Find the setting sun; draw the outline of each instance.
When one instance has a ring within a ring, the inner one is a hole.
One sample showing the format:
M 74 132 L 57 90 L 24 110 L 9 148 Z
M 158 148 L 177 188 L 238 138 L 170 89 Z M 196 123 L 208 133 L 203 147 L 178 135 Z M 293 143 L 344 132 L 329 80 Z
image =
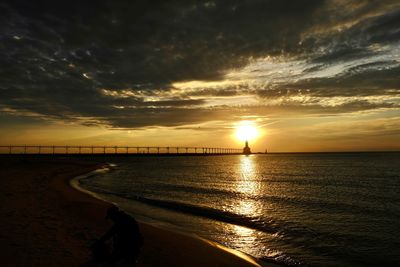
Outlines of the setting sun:
M 257 137 L 258 133 L 258 129 L 254 126 L 252 122 L 247 121 L 243 121 L 237 126 L 236 131 L 236 138 L 237 138 L 242 141 L 249 141 Z

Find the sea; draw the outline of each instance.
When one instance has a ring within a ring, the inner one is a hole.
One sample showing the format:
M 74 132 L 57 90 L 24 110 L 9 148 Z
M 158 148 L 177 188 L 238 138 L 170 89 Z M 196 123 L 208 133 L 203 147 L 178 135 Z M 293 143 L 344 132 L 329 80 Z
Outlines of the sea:
M 250 255 L 264 262 L 273 262 L 285 266 L 400 266 L 400 153 L 392 152 L 378 153 L 309 153 L 208 156 L 150 156 L 109 158 L 110 168 L 80 179 L 80 186 L 106 200 L 114 203 L 140 220 L 162 227 L 206 238 Z

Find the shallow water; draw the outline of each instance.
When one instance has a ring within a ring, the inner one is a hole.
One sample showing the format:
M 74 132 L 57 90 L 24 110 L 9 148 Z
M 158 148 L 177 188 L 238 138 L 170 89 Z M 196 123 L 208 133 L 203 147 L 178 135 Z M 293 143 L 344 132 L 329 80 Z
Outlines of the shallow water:
M 271 260 L 291 266 L 400 266 L 400 240 L 398 233 L 400 226 L 400 153 L 328 153 L 324 154 L 286 154 L 210 156 L 186 157 L 158 157 L 114 158 L 109 160 L 118 166 L 111 172 L 86 178 L 80 181 L 84 188 L 100 194 L 105 198 L 118 204 L 141 218 L 196 234 L 239 250 L 261 259 Z

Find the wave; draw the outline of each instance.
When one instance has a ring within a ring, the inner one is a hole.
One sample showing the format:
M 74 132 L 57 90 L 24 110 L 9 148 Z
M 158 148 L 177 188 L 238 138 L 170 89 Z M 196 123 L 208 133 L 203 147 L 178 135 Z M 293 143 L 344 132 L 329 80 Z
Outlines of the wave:
M 140 202 L 146 204 L 165 209 L 178 212 L 201 217 L 231 224 L 241 226 L 271 234 L 282 235 L 300 236 L 302 237 L 306 236 L 314 238 L 321 235 L 310 229 L 288 222 L 275 220 L 271 218 L 267 218 L 264 216 L 263 218 L 247 216 L 234 213 L 229 211 L 225 211 L 210 207 L 195 205 L 187 203 L 175 201 L 149 198 L 132 194 L 111 192 L 100 188 L 92 187 L 89 189 L 102 194 L 112 195 Z
M 308 250 L 317 252 L 317 254 L 324 253 L 328 253 L 342 259 L 349 256 L 349 251 L 343 251 L 339 248 L 333 249 L 331 244 L 336 244 L 338 241 L 345 242 L 350 239 L 359 244 L 369 244 L 373 242 L 385 244 L 379 238 L 358 233 L 348 233 L 344 234 L 335 232 L 331 232 L 317 231 L 295 223 L 282 220 L 278 220 L 270 218 L 261 218 L 242 215 L 227 211 L 220 210 L 212 207 L 202 206 L 176 201 L 150 198 L 131 194 L 132 193 L 118 193 L 105 190 L 101 188 L 92 187 L 89 189 L 102 194 L 112 195 L 136 201 L 164 209 L 187 214 L 194 216 L 198 216 L 217 221 L 245 227 L 275 236 L 282 242 L 294 246 L 301 248 L 307 247 Z M 280 255 L 276 260 L 284 263 L 289 266 L 300 266 L 289 261 L 285 258 L 279 258 L 285 255 Z M 347 246 L 352 246 L 352 244 L 347 244 Z M 390 243 L 389 247 L 394 244 Z
M 214 208 L 202 206 L 194 205 L 187 203 L 180 202 L 167 200 L 153 199 L 135 195 L 121 193 L 109 192 L 105 192 L 104 190 L 96 188 L 95 191 L 102 191 L 98 193 L 115 195 L 117 196 L 136 201 L 161 208 L 179 212 L 211 219 L 222 222 L 233 224 L 250 228 L 273 234 L 273 233 L 277 233 L 279 229 L 276 224 L 272 219 L 268 222 L 263 220 L 262 222 L 256 218 L 248 216 L 241 215 L 227 211 L 219 210 Z
M 241 215 L 232 212 L 220 210 L 215 208 L 190 204 L 182 202 L 168 200 L 154 199 L 136 195 L 133 195 L 129 193 L 119 193 L 106 190 L 102 188 L 91 185 L 85 184 L 84 179 L 79 182 L 90 190 L 94 191 L 101 194 L 113 195 L 127 199 L 133 200 L 150 205 L 170 210 L 206 218 L 250 228 L 269 233 L 274 234 L 282 230 L 277 225 L 279 223 L 271 219 L 265 220 L 267 219 L 260 220 L 259 218 Z
M 225 199 L 251 200 L 279 204 L 279 205 L 305 208 L 316 212 L 329 210 L 329 214 L 358 214 L 364 216 L 377 217 L 382 216 L 389 219 L 397 219 L 400 214 L 400 210 L 393 209 L 389 210 L 381 206 L 371 206 L 360 202 L 346 203 L 346 199 L 335 199 L 335 202 L 325 200 L 316 198 L 300 198 L 284 196 L 264 195 L 257 195 L 216 188 L 208 188 L 189 185 L 184 185 L 164 183 L 160 184 L 151 184 L 146 186 L 148 191 L 155 192 L 159 191 L 168 192 L 179 195 L 182 192 L 196 196 L 201 195 L 216 195 L 221 196 Z M 259 222 L 259 218 L 247 217 L 213 208 L 175 201 L 154 199 L 147 196 L 143 196 L 143 192 L 114 192 L 116 191 L 105 192 L 104 188 L 97 187 L 95 183 L 92 183 L 90 179 L 82 179 L 81 182 L 85 185 L 93 188 L 93 189 L 102 193 L 111 194 L 168 209 L 200 216 L 248 227 L 267 232 L 274 232 L 273 227 L 277 222 L 271 218 L 266 221 Z M 388 203 L 397 202 L 397 200 L 392 198 Z
M 147 190 L 153 192 L 162 191 L 164 192 L 179 193 L 183 192 L 195 195 L 213 195 L 224 196 L 224 198 L 247 199 L 258 201 L 266 201 L 270 203 L 277 203 L 283 205 L 288 205 L 298 207 L 304 207 L 308 209 L 312 209 L 324 211 L 328 210 L 332 213 L 343 214 L 353 214 L 357 213 L 361 215 L 382 216 L 389 218 L 398 218 L 400 215 L 400 210 L 388 210 L 381 206 L 370 206 L 359 201 L 358 203 L 346 203 L 346 199 L 349 200 L 354 201 L 354 196 L 349 194 L 349 196 L 345 199 L 335 199 L 335 202 L 329 201 L 324 199 L 312 198 L 301 198 L 280 196 L 268 195 L 256 195 L 247 193 L 243 193 L 224 189 L 199 187 L 190 185 L 177 185 L 164 183 L 162 184 L 153 184 L 148 186 Z M 390 197 L 381 196 L 377 196 L 375 201 L 390 203 L 400 201 Z M 359 199 L 367 199 L 367 196 L 363 196 L 362 194 L 358 194 Z M 129 193 L 122 195 L 125 197 L 129 197 Z M 138 196 L 133 196 L 133 198 L 140 197 Z M 369 198 L 374 197 L 370 195 Z

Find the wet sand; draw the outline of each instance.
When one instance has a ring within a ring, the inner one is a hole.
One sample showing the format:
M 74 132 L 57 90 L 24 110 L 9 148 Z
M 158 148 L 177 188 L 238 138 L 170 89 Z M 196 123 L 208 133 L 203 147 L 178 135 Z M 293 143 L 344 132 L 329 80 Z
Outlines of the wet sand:
M 78 266 L 85 265 L 90 256 L 89 248 L 95 238 L 99 237 L 112 225 L 103 218 L 109 204 L 74 189 L 69 185 L 70 179 L 98 168 L 103 164 L 96 162 L 61 159 L 36 159 L 6 158 L 2 157 L 0 163 L 0 266 Z M 140 228 L 146 241 L 137 266 L 259 266 L 250 258 L 245 259 L 244 254 L 235 255 L 235 251 L 226 249 L 212 242 L 184 235 L 152 226 L 148 224 L 140 223 Z

